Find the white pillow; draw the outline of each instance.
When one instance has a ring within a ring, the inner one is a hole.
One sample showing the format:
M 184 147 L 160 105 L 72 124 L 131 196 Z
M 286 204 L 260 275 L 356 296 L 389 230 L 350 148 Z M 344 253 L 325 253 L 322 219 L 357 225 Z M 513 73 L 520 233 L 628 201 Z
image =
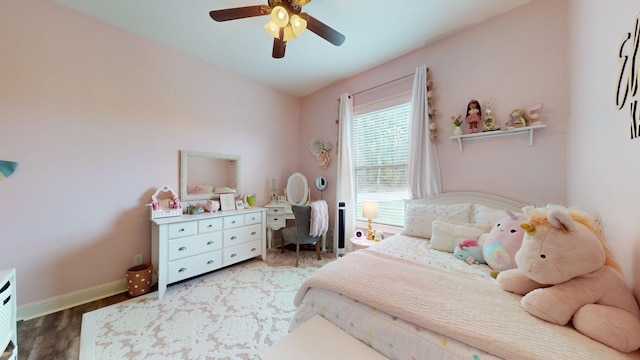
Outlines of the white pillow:
M 433 223 L 433 230 L 430 242 L 430 247 L 433 249 L 442 251 L 453 252 L 456 246 L 461 242 L 469 239 L 478 240 L 478 238 L 486 232 L 482 226 L 466 223 L 467 224 L 450 222 L 439 220 L 435 220 Z
M 467 203 L 462 204 L 442 205 L 430 205 L 410 203 L 406 203 L 404 216 L 405 218 L 405 225 L 403 229 L 402 234 L 430 239 L 432 232 L 432 224 L 434 220 L 445 220 L 460 223 L 468 223 L 470 218 L 471 204 Z
M 477 204 L 473 204 L 472 209 L 470 216 L 470 223 L 477 225 L 482 226 L 489 232 L 497 222 L 504 218 L 507 214 L 506 210 L 502 209 L 496 209 L 483 205 Z

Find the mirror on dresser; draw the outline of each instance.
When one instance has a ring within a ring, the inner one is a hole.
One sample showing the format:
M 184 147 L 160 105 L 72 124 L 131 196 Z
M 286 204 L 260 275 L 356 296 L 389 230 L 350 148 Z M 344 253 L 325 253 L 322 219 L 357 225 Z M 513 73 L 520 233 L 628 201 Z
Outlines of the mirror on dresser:
M 235 194 L 239 194 L 240 190 L 239 186 L 240 180 L 240 156 L 234 155 L 205 152 L 184 150 L 181 150 L 180 171 L 180 196 L 183 201 L 220 198 L 215 189 L 229 188 L 235 190 Z

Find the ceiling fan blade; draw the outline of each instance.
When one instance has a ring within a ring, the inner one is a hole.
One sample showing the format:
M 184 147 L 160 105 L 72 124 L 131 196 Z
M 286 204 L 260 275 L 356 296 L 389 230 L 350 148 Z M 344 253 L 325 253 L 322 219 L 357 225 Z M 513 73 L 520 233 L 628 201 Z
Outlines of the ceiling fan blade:
M 345 36 L 340 33 L 322 22 L 309 15 L 305 13 L 301 13 L 302 17 L 306 18 L 307 24 L 307 29 L 313 32 L 326 40 L 336 46 L 340 46 L 345 40 Z
M 274 43 L 272 53 L 272 57 L 277 59 L 282 58 L 284 57 L 286 48 L 286 44 L 287 42 L 282 40 L 279 38 L 274 38 Z
M 213 20 L 220 22 L 239 19 L 252 17 L 266 15 L 270 13 L 270 9 L 268 6 L 258 5 L 251 6 L 216 10 L 210 11 L 210 15 Z

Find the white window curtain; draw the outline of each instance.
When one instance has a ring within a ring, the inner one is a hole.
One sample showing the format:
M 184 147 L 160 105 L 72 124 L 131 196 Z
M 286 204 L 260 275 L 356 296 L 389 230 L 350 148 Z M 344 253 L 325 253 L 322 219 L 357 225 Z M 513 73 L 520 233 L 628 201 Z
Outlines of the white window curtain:
M 412 96 L 411 123 L 409 139 L 408 180 L 412 199 L 424 198 L 441 192 L 441 179 L 435 141 L 430 140 L 429 119 L 428 115 L 429 111 L 427 97 L 427 69 L 425 64 L 416 68 L 413 85 Z
M 339 256 L 338 245 L 339 223 L 337 220 L 338 213 L 337 208 L 340 202 L 345 202 L 345 242 L 344 246 L 347 247 L 348 240 L 355 231 L 354 181 L 353 152 L 352 148 L 353 144 L 353 97 L 349 94 L 342 94 L 340 98 L 339 117 L 338 151 L 337 164 L 336 209 L 336 217 L 334 235 L 334 253 Z

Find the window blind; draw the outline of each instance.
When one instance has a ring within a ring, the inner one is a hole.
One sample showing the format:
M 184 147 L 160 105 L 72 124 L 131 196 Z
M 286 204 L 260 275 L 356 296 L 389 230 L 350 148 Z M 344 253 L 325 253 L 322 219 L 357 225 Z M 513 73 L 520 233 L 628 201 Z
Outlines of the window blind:
M 410 95 L 404 94 L 399 96 L 354 109 L 354 155 L 356 206 L 356 219 L 360 221 L 367 221 L 362 215 L 362 201 L 378 201 L 378 216 L 374 221 L 381 224 L 400 226 L 404 226 L 404 200 L 410 197 L 407 174 L 410 119 Z

